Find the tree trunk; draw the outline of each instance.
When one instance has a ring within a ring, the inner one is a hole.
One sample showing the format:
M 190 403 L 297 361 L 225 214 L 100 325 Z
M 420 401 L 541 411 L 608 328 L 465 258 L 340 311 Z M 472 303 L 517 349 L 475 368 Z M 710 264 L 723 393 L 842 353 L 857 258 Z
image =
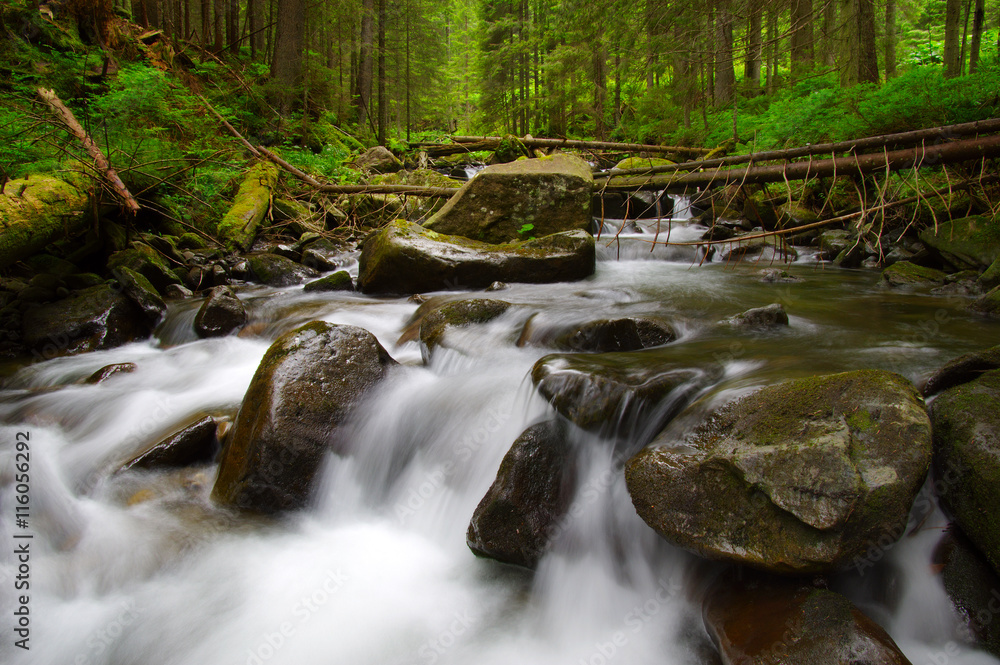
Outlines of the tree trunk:
M 278 13 L 275 40 L 274 54 L 271 64 L 271 78 L 279 85 L 275 100 L 277 108 L 283 115 L 290 111 L 298 89 L 302 81 L 302 61 L 304 48 L 305 14 L 305 0 L 276 0 Z
M 778 58 L 779 50 L 777 44 L 779 39 L 778 28 L 778 13 L 775 7 L 769 7 L 767 10 L 767 78 L 765 87 L 765 91 L 768 96 L 775 92 L 777 83 Z
M 199 43 L 203 47 L 208 48 L 210 43 L 211 27 L 211 0 L 200 0 L 200 15 L 201 31 Z
M 214 42 L 213 51 L 217 53 L 221 53 L 225 46 L 223 21 L 225 13 L 224 10 L 224 0 L 213 0 Z
M 735 73 L 733 55 L 733 17 L 731 11 L 731 0 L 717 0 L 715 28 L 715 75 L 714 96 L 716 105 L 723 106 L 732 102 L 735 95 Z
M 959 76 L 961 68 L 960 55 L 960 34 L 961 0 L 946 0 L 944 57 L 945 77 L 950 78 Z
M 858 77 L 860 54 L 860 44 L 858 32 L 858 4 L 861 0 L 840 0 L 840 10 L 841 34 L 838 63 L 840 67 L 841 85 L 845 87 L 854 85 L 859 82 Z
M 358 114 L 358 123 L 361 131 L 367 131 L 366 127 L 370 114 L 373 65 L 372 55 L 374 14 L 374 0 L 362 0 L 360 48 L 358 79 L 358 98 L 357 102 Z
M 864 83 L 879 83 L 877 44 L 875 26 L 874 0 L 857 0 L 858 41 L 860 49 L 859 58 L 858 81 Z
M 823 0 L 823 19 L 822 23 L 823 45 L 823 52 L 822 63 L 828 67 L 834 67 L 837 63 L 837 11 L 837 2 L 834 0 Z M 889 0 L 888 1 L 893 2 L 896 0 Z
M 599 26 L 592 42 L 592 83 L 594 87 L 594 104 L 595 138 L 599 141 L 605 140 L 605 119 L 606 93 L 605 51 L 603 41 L 603 31 Z
M 970 74 L 975 73 L 978 68 L 981 46 L 982 36 L 985 20 L 985 0 L 975 0 L 975 5 L 973 21 L 973 26 L 969 60 L 969 70 Z
M 753 95 L 758 94 L 761 80 L 762 38 L 762 25 L 763 5 L 752 1 L 750 5 L 750 13 L 747 32 L 747 49 L 744 72 L 747 90 Z
M 386 65 L 385 61 L 386 49 L 386 23 L 387 19 L 386 0 L 378 0 L 378 86 L 377 90 L 378 98 L 378 141 L 379 145 L 385 145 L 388 120 L 388 108 L 386 100 Z
M 885 77 L 887 81 L 896 76 L 896 55 L 897 35 L 896 0 L 886 0 L 885 19 L 885 48 L 884 59 Z
M 238 54 L 240 41 L 240 7 L 239 0 L 228 0 L 227 5 L 227 41 L 231 53 Z
M 813 0 L 791 0 L 791 64 L 792 70 L 791 74 L 793 79 L 799 80 L 805 77 L 811 69 L 813 61 Z

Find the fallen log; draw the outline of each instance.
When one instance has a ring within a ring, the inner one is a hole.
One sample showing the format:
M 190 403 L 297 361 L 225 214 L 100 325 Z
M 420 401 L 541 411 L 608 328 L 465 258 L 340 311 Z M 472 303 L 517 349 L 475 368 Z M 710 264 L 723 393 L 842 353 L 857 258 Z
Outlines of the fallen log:
M 928 141 L 950 140 L 956 137 L 1000 132 L 1000 118 L 885 135 L 881 135 L 834 143 L 816 144 L 780 150 L 766 151 L 707 160 L 692 161 L 669 165 L 645 168 L 600 171 L 594 174 L 595 179 L 635 175 L 644 175 L 684 171 L 759 162 L 793 159 L 816 155 L 830 155 L 849 152 L 857 153 L 876 148 L 880 149 L 892 146 L 912 145 Z
M 217 233 L 224 246 L 229 252 L 249 250 L 255 238 L 261 222 L 270 209 L 273 190 L 277 183 L 278 172 L 275 166 L 266 162 L 259 162 L 250 169 L 242 182 L 229 210 L 219 223 Z
M 547 148 L 557 148 L 609 150 L 627 152 L 648 152 L 702 155 L 710 153 L 710 149 L 679 146 L 669 146 L 627 143 L 544 138 L 524 138 L 516 137 L 518 141 L 526 147 Z M 501 141 L 503 137 L 492 137 L 452 136 L 452 142 L 465 144 L 488 141 Z
M 75 136 L 81 141 L 85 149 L 112 189 L 121 200 L 127 210 L 134 215 L 139 211 L 140 207 L 124 183 L 95 143 L 76 119 L 71 110 L 62 103 L 53 90 L 39 88 L 37 92 L 39 96 L 70 131 Z
M 808 161 L 774 165 L 733 169 L 716 169 L 684 174 L 618 177 L 594 182 L 596 191 L 628 191 L 651 190 L 683 191 L 695 188 L 707 188 L 737 184 L 761 184 L 818 177 L 857 175 L 930 166 L 996 157 L 1000 156 L 1000 136 L 995 135 L 942 144 L 888 152 L 864 154 L 814 161 Z

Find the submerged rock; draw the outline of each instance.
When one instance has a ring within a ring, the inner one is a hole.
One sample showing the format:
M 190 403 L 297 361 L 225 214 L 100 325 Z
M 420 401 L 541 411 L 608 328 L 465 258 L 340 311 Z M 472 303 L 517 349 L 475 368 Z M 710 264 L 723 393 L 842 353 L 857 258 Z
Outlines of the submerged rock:
M 572 450 L 564 435 L 563 429 L 555 420 L 531 426 L 521 434 L 504 457 L 494 482 L 475 510 L 467 532 L 467 544 L 476 555 L 533 569 L 548 547 L 550 540 L 569 506 L 574 490 L 574 472 Z
M 808 573 L 835 569 L 864 554 L 871 543 L 901 537 L 911 504 L 928 471 L 931 457 L 931 428 L 921 397 L 906 379 L 890 372 L 869 370 L 795 380 L 766 388 L 720 408 L 682 442 L 660 437 L 626 464 L 626 481 L 637 513 L 668 541 L 710 558 L 731 560 L 783 573 Z
M 941 492 L 941 499 L 954 515 L 957 523 L 995 568 L 1000 571 L 1000 498 L 1000 370 L 991 370 L 968 382 L 950 388 L 937 395 L 930 408 L 935 447 L 934 462 L 936 476 L 944 481 L 947 490 Z
M 706 629 L 722 655 L 724 662 L 751 665 L 783 665 L 794 664 L 827 665 L 863 664 L 870 665 L 910 665 L 909 661 L 885 630 L 843 596 L 835 592 L 788 581 L 745 578 L 728 573 L 715 583 L 706 596 L 703 606 L 703 617 Z
M 119 470 L 140 469 L 150 470 L 154 469 L 189 466 L 201 462 L 211 461 L 215 454 L 217 447 L 215 419 L 206 415 L 151 446 L 125 463 Z
M 686 404 L 691 395 L 704 384 L 708 374 L 701 370 L 660 362 L 636 352 L 627 356 L 623 354 L 554 354 L 543 357 L 533 367 L 531 377 L 540 394 L 563 416 L 584 429 L 605 433 L 620 433 L 645 425 L 650 418 L 655 418 L 657 426 L 662 426 Z
M 486 287 L 495 281 L 541 283 L 578 280 L 593 274 L 595 267 L 595 246 L 593 237 L 582 230 L 555 234 L 530 241 L 493 245 L 457 236 L 447 236 L 404 221 L 396 221 L 368 237 L 364 243 L 359 263 L 358 289 L 366 293 L 416 293 L 436 290 L 478 288 Z
M 102 383 L 113 376 L 120 374 L 125 374 L 134 372 L 137 368 L 137 364 L 130 362 L 124 362 L 107 365 L 99 369 L 89 376 L 84 382 L 88 384 L 94 385 Z
M 624 317 L 616 319 L 605 319 L 589 322 L 559 336 L 555 341 L 556 346 L 569 351 L 600 352 L 633 351 L 663 345 L 675 340 L 677 336 L 672 326 L 667 322 L 647 317 Z
M 459 236 L 490 243 L 502 243 L 549 235 L 565 231 L 579 230 L 589 232 L 592 226 L 591 199 L 593 180 L 590 168 L 582 159 L 568 154 L 558 154 L 548 157 L 517 161 L 488 167 L 467 183 L 436 213 L 424 224 L 427 228 L 439 233 Z
M 340 429 L 365 394 L 385 377 L 388 368 L 396 364 L 374 336 L 366 330 L 352 326 L 313 322 L 282 335 L 271 346 L 265 354 L 248 388 L 222 456 L 212 496 L 221 503 L 260 513 L 270 513 L 301 508 L 308 502 L 317 470 L 327 452 L 343 454 L 349 449 Z
M 212 289 L 208 297 L 200 308 L 195 318 L 194 327 L 196 334 L 202 338 L 224 336 L 229 334 L 244 325 L 247 320 L 247 314 L 244 306 L 229 286 L 219 286 Z

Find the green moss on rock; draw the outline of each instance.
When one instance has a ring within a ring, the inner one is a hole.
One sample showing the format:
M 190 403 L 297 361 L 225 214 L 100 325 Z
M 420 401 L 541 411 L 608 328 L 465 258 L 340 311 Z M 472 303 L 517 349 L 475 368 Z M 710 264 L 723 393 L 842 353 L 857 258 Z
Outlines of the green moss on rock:
M 882 281 L 889 286 L 894 287 L 925 285 L 938 285 L 943 284 L 946 276 L 944 272 L 918 265 L 908 261 L 899 261 L 882 271 Z
M 278 179 L 277 167 L 269 162 L 261 162 L 250 168 L 241 184 L 229 210 L 218 225 L 217 234 L 227 251 L 248 251 L 258 231 L 260 224 L 270 207 L 272 193 Z

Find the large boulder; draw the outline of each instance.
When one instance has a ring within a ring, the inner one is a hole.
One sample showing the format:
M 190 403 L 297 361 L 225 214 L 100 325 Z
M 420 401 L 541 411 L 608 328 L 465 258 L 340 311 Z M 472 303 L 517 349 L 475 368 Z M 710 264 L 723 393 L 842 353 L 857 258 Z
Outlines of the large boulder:
M 572 231 L 550 235 L 534 240 L 494 245 L 456 236 L 447 236 L 406 221 L 396 221 L 365 239 L 359 261 L 358 289 L 366 293 L 416 293 L 435 290 L 481 288 L 496 281 L 542 283 L 583 279 L 593 273 L 595 268 L 595 245 L 593 237 L 584 231 Z
M 996 261 L 1000 255 L 1000 220 L 982 216 L 972 216 L 939 223 L 932 227 L 925 228 L 920 234 L 920 239 L 931 253 L 953 267 L 956 271 L 967 270 L 983 271 Z
M 553 535 L 570 504 L 574 487 L 574 471 L 572 449 L 565 437 L 562 427 L 554 420 L 531 426 L 520 435 L 502 460 L 496 479 L 477 507 L 468 527 L 467 542 L 471 550 L 477 555 L 533 569 L 546 550 Z
M 272 286 L 281 287 L 299 284 L 308 279 L 318 277 L 319 273 L 311 268 L 300 264 L 280 255 L 268 252 L 249 254 L 247 258 L 252 272 L 258 282 Z
M 960 526 L 996 569 L 1000 572 L 1000 502 L 996 501 L 1000 493 L 1000 370 L 992 370 L 971 381 L 950 388 L 938 394 L 932 403 L 930 410 L 934 431 L 934 463 L 936 476 L 944 481 L 946 489 L 941 492 L 942 499 Z
M 909 261 L 900 261 L 882 270 L 882 283 L 892 287 L 905 287 L 925 285 L 939 285 L 944 282 L 946 274 L 941 271 L 916 264 Z
M 531 377 L 540 394 L 563 416 L 583 429 L 608 434 L 634 431 L 636 427 L 643 427 L 653 417 L 661 426 L 681 409 L 698 389 L 703 386 L 708 375 L 705 371 L 663 362 L 654 357 L 637 352 L 630 354 L 552 354 L 539 359 L 532 368 Z
M 922 392 L 926 398 L 953 387 L 979 378 L 987 371 L 1000 369 L 1000 345 L 983 351 L 968 353 L 953 359 L 931 375 L 924 384 Z
M 196 315 L 194 323 L 194 328 L 197 335 L 202 338 L 224 336 L 229 334 L 246 323 L 247 319 L 247 313 L 243 304 L 229 286 L 219 286 L 213 288 Z
M 131 299 L 109 285 L 103 284 L 72 293 L 68 298 L 28 310 L 23 317 L 23 338 L 26 345 L 45 356 L 68 355 L 96 350 L 113 348 L 134 341 L 148 337 L 153 329 L 151 322 Z
M 114 273 L 115 277 L 125 294 L 136 304 L 146 317 L 151 325 L 155 326 L 166 315 L 166 305 L 158 292 L 143 275 L 125 266 L 121 266 Z
M 909 381 L 891 372 L 870 370 L 794 380 L 765 388 L 720 408 L 681 442 L 663 435 L 626 463 L 626 482 L 638 514 L 668 541 L 710 558 L 731 560 L 782 573 L 810 573 L 830 570 L 847 564 L 864 553 L 871 543 L 901 537 L 912 502 L 929 469 L 931 458 L 931 425 L 921 398 Z
M 751 665 L 785 665 L 789 664 L 838 665 L 861 663 L 868 665 L 909 665 L 909 661 L 885 630 L 842 595 L 825 589 L 809 587 L 799 583 L 743 577 L 727 573 L 710 588 L 703 603 L 703 618 L 706 629 L 719 650 L 724 662 Z
M 380 382 L 395 362 L 370 332 L 357 327 L 314 322 L 281 335 L 266 352 L 248 388 L 222 456 L 212 497 L 219 502 L 253 512 L 270 513 L 300 508 L 308 502 L 315 475 L 326 452 L 347 453 L 348 443 L 343 437 L 342 426 L 368 390 Z
M 379 145 L 368 149 L 353 160 L 353 164 L 354 168 L 370 173 L 390 173 L 398 171 L 403 168 L 403 165 L 395 155 L 384 146 Z
M 162 293 L 171 284 L 181 284 L 181 279 L 171 270 L 169 265 L 160 253 L 147 244 L 135 240 L 129 248 L 113 253 L 108 259 L 107 266 L 114 273 L 124 266 L 144 276 L 158 292 Z
M 442 209 L 446 205 L 447 199 L 440 197 L 422 197 L 388 194 L 375 194 L 370 196 L 374 203 L 388 206 L 398 210 L 403 218 L 413 221 L 425 219 Z M 401 185 L 453 189 L 457 191 L 463 183 L 430 169 L 417 169 L 412 171 L 400 171 L 396 173 L 374 176 L 368 180 L 370 185 Z
M 592 224 L 590 200 L 593 183 L 590 167 L 580 158 L 565 154 L 558 154 L 553 156 L 512 162 L 488 167 L 467 183 L 435 214 L 425 223 L 426 227 L 439 233 L 461 236 L 490 243 L 500 243 L 574 230 L 590 231 Z
M 648 317 L 631 316 L 613 319 L 603 319 L 587 322 L 557 337 L 554 343 L 560 348 L 572 351 L 614 352 L 633 351 L 663 345 L 676 339 L 676 332 L 668 322 Z

